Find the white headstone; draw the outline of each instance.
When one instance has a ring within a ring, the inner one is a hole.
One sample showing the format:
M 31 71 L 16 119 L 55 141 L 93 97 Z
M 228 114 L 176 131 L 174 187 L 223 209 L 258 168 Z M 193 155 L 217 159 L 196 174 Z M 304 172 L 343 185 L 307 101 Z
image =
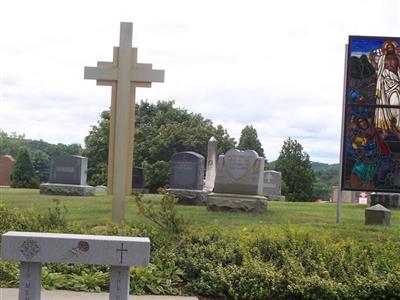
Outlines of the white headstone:
M 224 155 L 220 155 L 218 159 L 214 192 L 217 193 L 243 194 L 254 195 L 262 195 L 264 172 L 264 158 L 258 156 L 257 152 L 250 150 L 242 151 L 235 149 L 231 149 Z

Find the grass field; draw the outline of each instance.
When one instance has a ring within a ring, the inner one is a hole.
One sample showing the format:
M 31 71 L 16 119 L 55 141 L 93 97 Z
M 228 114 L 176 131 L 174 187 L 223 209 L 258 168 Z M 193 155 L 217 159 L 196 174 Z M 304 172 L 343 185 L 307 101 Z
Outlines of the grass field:
M 328 203 L 296 203 L 269 201 L 267 214 L 235 213 L 209 212 L 206 207 L 177 205 L 177 211 L 191 221 L 193 226 L 206 226 L 218 224 L 233 230 L 240 230 L 255 231 L 259 228 L 268 228 L 275 229 L 287 226 L 316 235 L 329 235 L 336 239 L 349 238 L 359 240 L 384 242 L 388 240 L 396 241 L 400 240 L 400 209 L 391 209 L 391 226 L 364 226 L 364 211 L 366 205 L 345 204 L 343 210 L 343 225 L 336 224 L 336 205 Z M 67 218 L 70 222 L 76 222 L 90 226 L 103 225 L 111 221 L 111 197 L 103 193 L 92 197 L 80 197 L 45 195 L 40 195 L 39 190 L 2 188 L 0 192 L 0 201 L 5 203 L 6 207 L 14 207 L 21 210 L 32 209 L 38 213 L 44 213 L 49 208 L 55 208 L 54 200 L 59 200 L 61 205 L 65 205 L 68 211 Z M 150 221 L 138 215 L 136 206 L 132 197 L 127 197 L 125 217 L 127 224 L 136 224 Z M 147 194 L 144 198 L 157 204 L 160 200 L 160 195 Z

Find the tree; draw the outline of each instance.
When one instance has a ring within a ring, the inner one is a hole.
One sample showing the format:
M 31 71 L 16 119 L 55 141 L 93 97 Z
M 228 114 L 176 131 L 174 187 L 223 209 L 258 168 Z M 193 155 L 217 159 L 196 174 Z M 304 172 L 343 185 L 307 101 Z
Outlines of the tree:
M 239 141 L 237 148 L 241 150 L 246 150 L 248 149 L 253 150 L 257 152 L 259 156 L 265 157 L 264 151 L 261 144 L 260 140 L 258 138 L 257 132 L 255 128 L 251 125 L 247 125 L 241 132 L 241 133 Z
M 36 173 L 38 175 L 40 182 L 47 182 L 49 178 L 50 166 L 50 159 L 48 154 L 41 150 L 33 150 L 32 153 L 32 163 Z
M 159 101 L 153 105 L 146 101 L 136 102 L 135 113 L 134 165 L 145 167 L 146 185 L 151 191 L 155 191 L 158 187 L 164 186 L 169 181 L 169 162 L 172 155 L 177 152 L 186 151 L 194 151 L 206 156 L 208 140 L 213 136 L 217 139 L 219 153 L 224 153 L 235 146 L 235 142 L 221 125 L 214 127 L 211 121 L 203 118 L 200 114 L 193 114 L 184 109 L 174 107 L 174 101 Z M 84 155 L 89 158 L 88 175 L 88 180 L 91 185 L 106 184 L 110 119 L 110 111 L 103 111 L 97 126 L 93 126 L 89 134 L 85 139 L 85 146 Z
M 20 188 L 38 188 L 39 184 L 39 179 L 36 174 L 31 161 L 29 153 L 27 149 L 23 149 L 17 157 L 13 170 L 11 174 L 11 187 Z
M 281 172 L 284 184 L 282 184 L 282 191 L 288 201 L 313 201 L 313 194 L 314 172 L 311 167 L 311 163 L 308 154 L 303 151 L 302 145 L 295 140 L 293 140 L 289 137 L 284 143 L 277 161 L 276 164 L 276 170 Z

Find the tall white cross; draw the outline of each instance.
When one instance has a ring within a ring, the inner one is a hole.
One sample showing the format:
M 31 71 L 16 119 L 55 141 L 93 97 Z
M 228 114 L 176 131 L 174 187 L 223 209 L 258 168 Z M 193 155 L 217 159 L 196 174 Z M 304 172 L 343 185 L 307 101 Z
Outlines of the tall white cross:
M 124 220 L 124 214 L 125 196 L 130 194 L 132 190 L 133 148 L 134 140 L 135 106 L 135 87 L 151 87 L 151 82 L 164 82 L 164 70 L 153 70 L 151 64 L 143 64 L 137 63 L 137 49 L 132 47 L 132 23 L 121 22 L 120 29 L 120 43 L 119 47 L 114 47 L 113 52 L 113 62 L 98 62 L 96 67 L 85 67 L 84 74 L 84 79 L 97 79 L 97 85 L 106 85 L 112 87 L 111 114 L 109 141 L 108 170 L 108 177 L 107 188 L 108 194 L 113 194 L 112 209 L 112 217 L 113 221 L 120 223 Z

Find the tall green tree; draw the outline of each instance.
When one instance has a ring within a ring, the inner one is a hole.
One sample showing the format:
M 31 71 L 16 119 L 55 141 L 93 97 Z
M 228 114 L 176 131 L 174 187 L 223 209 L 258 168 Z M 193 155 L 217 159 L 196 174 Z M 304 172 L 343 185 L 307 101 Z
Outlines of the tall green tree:
M 241 132 L 240 138 L 239 141 L 237 148 L 241 150 L 246 150 L 248 149 L 253 150 L 257 152 L 259 156 L 265 157 L 264 151 L 261 144 L 260 140 L 258 138 L 257 132 L 255 128 L 251 125 L 247 125 Z
M 193 114 L 184 109 L 174 107 L 175 103 L 171 101 L 162 101 L 152 104 L 147 101 L 142 101 L 136 104 L 135 112 L 134 165 L 145 167 L 146 184 L 152 191 L 167 184 L 169 179 L 169 162 L 172 155 L 177 152 L 186 151 L 194 151 L 206 156 L 208 140 L 213 136 L 218 140 L 218 153 L 224 153 L 235 146 L 235 140 L 230 137 L 225 129 L 221 126 L 214 127 L 211 121 L 203 118 L 200 114 Z M 104 184 L 107 180 L 107 169 L 109 134 L 110 120 L 110 111 L 103 111 L 97 126 L 93 126 L 89 134 L 85 139 L 85 146 L 84 155 L 89 158 L 88 179 L 90 184 Z
M 27 149 L 22 149 L 17 157 L 17 158 L 11 174 L 11 187 L 20 188 L 38 188 L 39 184 L 39 179 L 36 174 L 34 169 L 32 163 L 29 153 Z
M 32 163 L 36 173 L 38 175 L 40 182 L 46 182 L 49 180 L 50 164 L 50 159 L 49 155 L 45 152 L 41 150 L 33 150 L 32 153 Z
M 274 169 L 281 172 L 283 181 L 282 188 L 282 192 L 288 201 L 313 201 L 313 194 L 314 172 L 311 167 L 311 163 L 308 154 L 304 152 L 301 144 L 295 140 L 293 140 L 289 137 L 284 143 Z

